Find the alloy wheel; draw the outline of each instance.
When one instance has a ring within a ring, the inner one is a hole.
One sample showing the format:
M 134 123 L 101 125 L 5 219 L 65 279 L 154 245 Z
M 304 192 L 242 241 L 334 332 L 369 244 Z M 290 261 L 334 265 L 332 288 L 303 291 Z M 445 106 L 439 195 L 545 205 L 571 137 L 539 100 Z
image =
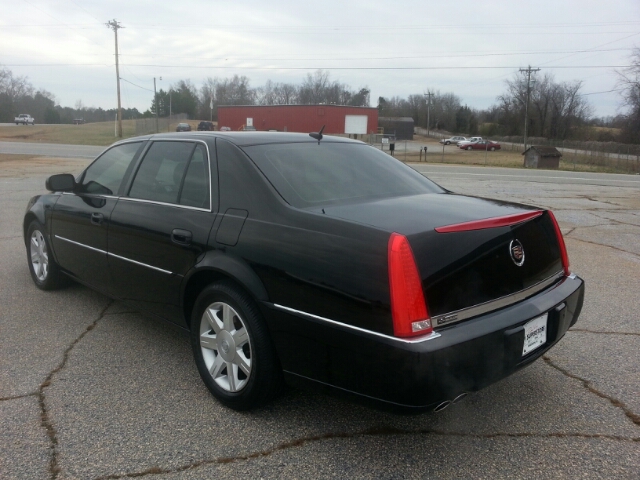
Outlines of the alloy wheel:
M 250 377 L 252 366 L 252 351 L 250 338 L 244 321 L 234 308 L 223 302 L 217 302 L 210 305 L 205 309 L 200 322 L 200 345 L 204 362 L 209 373 L 218 386 L 224 390 L 231 393 L 238 392 L 245 387 Z
M 49 260 L 46 242 L 42 233 L 38 230 L 33 230 L 30 241 L 30 255 L 31 263 L 35 276 L 40 282 L 44 282 L 47 278 L 49 271 Z

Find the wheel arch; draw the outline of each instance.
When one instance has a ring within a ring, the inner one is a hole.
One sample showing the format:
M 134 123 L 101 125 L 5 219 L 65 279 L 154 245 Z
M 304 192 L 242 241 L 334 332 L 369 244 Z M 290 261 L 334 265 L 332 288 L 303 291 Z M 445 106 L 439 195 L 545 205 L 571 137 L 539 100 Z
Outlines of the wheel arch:
M 35 198 L 31 199 L 29 207 L 23 219 L 23 236 L 25 243 L 28 241 L 27 236 L 27 232 L 29 227 L 31 223 L 35 220 L 39 221 L 42 225 L 46 227 L 46 217 L 44 208 L 41 202 L 36 201 L 38 197 L 33 197 Z M 43 232 L 47 235 L 48 235 L 48 232 Z
M 222 280 L 229 281 L 248 294 L 256 303 L 268 301 L 268 295 L 263 283 L 254 271 L 241 259 L 218 252 L 212 252 L 212 254 L 205 257 L 185 279 L 182 291 L 182 311 L 186 325 L 190 328 L 191 314 L 197 298 L 202 290 L 212 283 Z

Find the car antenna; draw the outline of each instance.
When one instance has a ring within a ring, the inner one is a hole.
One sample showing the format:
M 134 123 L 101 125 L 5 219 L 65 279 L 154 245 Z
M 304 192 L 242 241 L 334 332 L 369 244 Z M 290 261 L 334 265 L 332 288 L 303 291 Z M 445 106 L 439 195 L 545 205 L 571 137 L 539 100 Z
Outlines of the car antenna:
M 318 144 L 320 144 L 320 141 L 323 137 L 322 133 L 326 125 L 323 125 L 319 132 L 313 132 L 309 133 L 309 137 L 310 136 L 313 138 L 318 140 Z

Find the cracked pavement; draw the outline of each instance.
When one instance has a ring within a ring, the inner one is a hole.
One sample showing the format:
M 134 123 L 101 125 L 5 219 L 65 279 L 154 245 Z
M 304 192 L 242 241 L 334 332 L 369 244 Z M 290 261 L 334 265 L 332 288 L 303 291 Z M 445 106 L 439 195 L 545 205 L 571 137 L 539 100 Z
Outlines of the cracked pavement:
M 614 176 L 630 179 L 627 183 L 567 181 L 546 181 L 531 171 L 532 181 L 522 180 L 522 170 L 511 176 L 491 175 L 506 169 L 469 168 L 475 176 L 451 174 L 457 170 L 438 169 L 429 177 L 456 192 L 522 202 L 553 209 L 565 234 L 572 269 L 586 280 L 586 300 L 580 319 L 555 348 L 529 367 L 437 414 L 403 416 L 373 410 L 331 397 L 291 389 L 270 406 L 249 414 L 232 411 L 217 404 L 202 384 L 194 366 L 187 338 L 170 326 L 138 314 L 126 306 L 76 284 L 55 292 L 43 292 L 32 286 L 21 236 L 21 219 L 29 196 L 42 192 L 46 174 L 81 169 L 86 160 L 51 161 L 34 174 L 0 175 L 0 355 L 0 478 L 51 479 L 55 478 L 112 479 L 144 477 L 162 479 L 203 478 L 332 478 L 637 478 L 640 470 L 640 295 L 640 184 L 631 176 Z

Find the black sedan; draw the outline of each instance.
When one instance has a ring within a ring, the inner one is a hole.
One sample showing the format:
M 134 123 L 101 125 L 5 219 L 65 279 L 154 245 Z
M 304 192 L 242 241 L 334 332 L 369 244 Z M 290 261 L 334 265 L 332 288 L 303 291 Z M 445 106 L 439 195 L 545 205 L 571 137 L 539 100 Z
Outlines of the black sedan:
M 261 132 L 196 132 L 145 136 L 118 142 L 104 152 L 76 178 L 69 174 L 53 175 L 45 184 L 52 193 L 31 198 L 23 221 L 29 269 L 37 288 L 59 288 L 68 277 L 189 331 L 196 366 L 206 386 L 223 404 L 242 411 L 265 403 L 276 395 L 284 381 L 319 388 L 410 411 L 437 410 L 528 365 L 554 345 L 577 320 L 583 303 L 584 281 L 570 272 L 566 247 L 552 212 L 518 204 L 458 195 L 444 189 L 398 161 L 362 142 L 313 134 Z
M 177 127 L 176 128 L 176 132 L 184 132 L 191 131 L 192 129 L 189 123 L 178 123 Z

